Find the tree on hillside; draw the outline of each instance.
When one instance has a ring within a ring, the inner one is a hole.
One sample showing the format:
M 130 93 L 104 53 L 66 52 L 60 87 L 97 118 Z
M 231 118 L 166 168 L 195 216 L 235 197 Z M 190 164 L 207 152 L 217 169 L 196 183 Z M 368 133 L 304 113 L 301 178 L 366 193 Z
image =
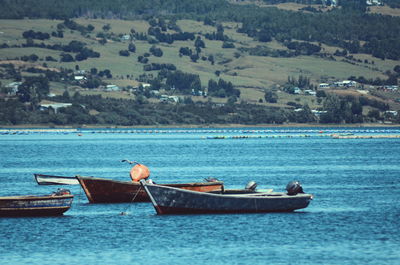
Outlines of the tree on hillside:
M 130 56 L 130 54 L 128 50 L 120 50 L 119 53 L 120 56 L 127 56 L 125 57 Z
M 270 32 L 264 29 L 262 29 L 258 34 L 258 38 L 260 42 L 268 42 L 272 41 L 272 34 L 270 34 Z
M 128 46 L 129 53 L 130 52 L 135 53 L 136 51 L 136 47 L 134 43 L 130 43 Z
M 207 61 L 210 61 L 212 66 L 213 65 L 214 65 L 215 62 L 214 57 L 212 54 L 210 55 L 209 55 L 207 59 L 209 60 Z
M 267 90 L 265 93 L 264 97 L 266 102 L 273 103 L 277 103 L 278 96 L 277 95 L 277 94 L 270 90 Z
M 205 48 L 205 44 L 203 40 L 202 40 L 200 36 L 197 36 L 197 37 L 194 44 L 196 48 Z
M 88 31 L 92 31 L 96 28 L 91 24 L 89 24 L 87 27 Z
M 166 83 L 169 87 L 173 87 L 177 90 L 184 94 L 191 94 L 192 90 L 198 91 L 201 90 L 201 83 L 199 75 L 192 74 L 188 73 L 185 73 L 181 71 L 177 71 L 173 72 L 170 72 L 167 74 Z
M 162 57 L 163 55 L 163 50 L 162 52 L 161 48 L 159 48 L 154 45 L 149 49 L 150 53 L 152 53 L 154 56 L 158 57 Z
M 296 86 L 300 88 L 306 88 L 310 87 L 310 78 L 306 76 L 300 75 L 297 80 L 295 77 L 292 77 L 288 76 L 288 79 L 287 84 L 292 86 Z
M 323 108 L 328 112 L 326 113 L 321 114 L 320 118 L 320 122 L 323 123 L 341 123 L 343 119 L 342 118 L 341 104 L 340 100 L 338 96 L 332 94 L 328 94 L 323 104 Z
M 22 36 L 26 39 L 34 39 L 45 40 L 50 38 L 50 35 L 47 33 L 39 32 L 41 31 L 36 32 L 32 30 L 28 30 L 28 31 L 23 32 Z
M 61 53 L 60 56 L 61 57 L 60 61 L 63 62 L 73 62 L 74 60 L 73 56 L 67 53 Z
M 222 25 L 223 24 L 218 24 L 217 27 L 217 32 L 215 36 L 216 41 L 217 40 L 224 41 L 226 39 L 224 33 L 224 29 Z
M 307 105 L 302 106 L 300 111 L 296 111 L 295 114 L 295 118 L 294 122 L 305 123 L 315 122 L 316 121 L 316 117 L 315 116 L 311 111 L 310 107 L 306 104 Z
M 34 107 L 41 101 L 41 99 L 47 96 L 49 92 L 49 81 L 46 77 L 40 76 L 33 76 L 29 77 L 26 77 L 24 82 L 19 86 L 17 94 L 20 101 L 23 102 L 31 102 Z
M 185 56 L 191 56 L 193 52 L 192 51 L 189 47 L 181 47 L 179 50 L 179 54 Z
M 197 54 L 192 54 L 190 57 L 190 59 L 194 62 L 198 62 L 196 61 L 200 58 L 198 54 L 196 53 Z
M 105 31 L 109 31 L 111 29 L 111 25 L 107 23 L 107 24 L 102 27 L 103 30 Z
M 396 65 L 393 69 L 397 74 L 400 74 L 400 65 Z

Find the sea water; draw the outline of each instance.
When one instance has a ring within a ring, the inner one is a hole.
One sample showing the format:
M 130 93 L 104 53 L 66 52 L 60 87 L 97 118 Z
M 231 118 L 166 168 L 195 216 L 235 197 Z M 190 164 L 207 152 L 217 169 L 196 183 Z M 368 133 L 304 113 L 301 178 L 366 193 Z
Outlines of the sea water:
M 75 196 L 72 208 L 61 217 L 19 218 L 0 218 L 0 264 L 400 264 L 400 139 L 335 139 L 329 136 L 335 129 L 265 129 L 253 128 L 249 130 L 240 129 L 146 130 L 81 130 L 77 132 L 15 132 L 0 135 L 0 196 L 35 194 L 48 194 L 63 186 L 38 186 L 34 180 L 33 173 L 73 176 L 77 175 L 92 176 L 129 181 L 130 165 L 119 162 L 123 159 L 137 160 L 150 168 L 152 180 L 158 183 L 195 182 L 211 176 L 224 181 L 227 188 L 243 188 L 249 180 L 257 181 L 259 189 L 272 188 L 277 191 L 283 191 L 290 180 L 300 180 L 305 192 L 314 194 L 314 199 L 308 208 L 291 213 L 179 215 L 158 216 L 150 203 L 90 204 L 80 186 L 67 186 Z M 351 129 L 337 129 L 339 133 L 364 134 L 400 134 L 392 129 L 361 130 Z

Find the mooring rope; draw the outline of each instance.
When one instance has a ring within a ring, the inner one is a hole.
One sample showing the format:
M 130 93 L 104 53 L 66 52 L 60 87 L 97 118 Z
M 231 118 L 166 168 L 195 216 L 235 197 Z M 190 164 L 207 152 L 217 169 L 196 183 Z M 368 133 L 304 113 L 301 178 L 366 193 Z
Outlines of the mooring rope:
M 81 203 L 81 199 L 82 187 L 79 187 L 78 201 L 79 205 Z
M 129 209 L 132 205 L 132 204 L 141 190 L 142 188 L 142 186 L 140 186 L 132 200 L 130 201 L 130 205 L 126 208 L 127 209 L 119 214 L 122 215 L 127 215 L 128 208 Z

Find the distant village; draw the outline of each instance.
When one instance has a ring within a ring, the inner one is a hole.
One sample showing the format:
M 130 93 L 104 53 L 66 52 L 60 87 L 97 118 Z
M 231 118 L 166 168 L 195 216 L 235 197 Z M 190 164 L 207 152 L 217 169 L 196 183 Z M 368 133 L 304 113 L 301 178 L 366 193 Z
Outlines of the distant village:
M 167 95 L 163 94 L 158 90 L 151 90 L 151 84 L 138 81 L 136 86 L 120 87 L 114 84 L 110 84 L 102 86 L 93 90 L 105 92 L 120 92 L 125 91 L 133 95 L 137 90 L 149 90 L 150 97 L 157 98 L 162 103 L 177 103 L 182 101 L 182 97 L 174 95 Z M 356 89 L 359 91 L 364 91 L 368 94 L 368 90 L 363 90 L 364 86 L 352 80 L 343 80 L 341 81 L 336 81 L 328 83 L 319 83 L 317 87 L 318 90 L 334 89 Z M 72 103 L 66 103 L 54 102 L 47 100 L 43 100 L 39 105 L 42 110 L 45 110 L 51 108 L 57 113 L 58 109 L 72 106 Z M 302 89 L 298 87 L 294 87 L 293 94 L 301 95 L 317 96 L 317 91 L 310 89 Z M 18 93 L 18 89 L 22 82 L 12 82 L 4 86 L 9 89 L 8 96 L 14 96 Z M 86 81 L 85 71 L 76 71 L 74 74 L 74 82 L 78 85 Z M 398 91 L 398 85 L 394 85 L 390 86 L 377 87 L 376 90 L 391 91 Z M 328 112 L 324 110 L 314 110 L 316 109 L 310 111 L 317 117 Z M 207 97 L 207 91 L 199 91 L 197 95 L 194 90 L 192 92 L 192 96 L 200 96 Z M 397 111 L 385 111 L 394 116 L 398 115 Z M 303 111 L 303 108 L 297 108 L 293 111 L 298 112 Z M 57 95 L 49 94 L 50 98 Z M 221 105 L 225 104 L 219 103 Z

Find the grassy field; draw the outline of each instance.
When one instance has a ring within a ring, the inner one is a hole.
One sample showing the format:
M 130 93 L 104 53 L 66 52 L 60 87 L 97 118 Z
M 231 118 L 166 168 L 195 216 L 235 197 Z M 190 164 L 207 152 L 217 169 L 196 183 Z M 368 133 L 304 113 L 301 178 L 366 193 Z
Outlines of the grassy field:
M 221 71 L 220 77 L 231 82 L 241 90 L 241 100 L 256 102 L 263 98 L 264 90 L 279 85 L 283 85 L 287 80 L 288 76 L 297 77 L 301 75 L 309 77 L 312 83 L 316 85 L 327 80 L 341 80 L 346 79 L 350 76 L 363 76 L 369 78 L 385 78 L 384 72 L 392 69 L 399 62 L 388 60 L 381 60 L 365 54 L 357 54 L 353 56 L 357 59 L 361 59 L 362 63 L 351 64 L 343 61 L 343 57 L 335 57 L 335 61 L 315 56 L 303 56 L 288 58 L 279 58 L 254 56 L 238 51 L 240 47 L 250 48 L 260 45 L 273 49 L 287 49 L 278 42 L 261 43 L 243 34 L 237 33 L 237 28 L 241 26 L 236 23 L 224 23 L 224 34 L 234 40 L 235 49 L 222 49 L 222 41 L 210 41 L 205 38 L 204 34 L 216 31 L 215 27 L 205 25 L 201 22 L 188 20 L 179 20 L 177 23 L 182 31 L 193 32 L 205 42 L 206 48 L 202 49 L 201 56 L 213 55 L 215 59 L 215 64 L 200 59 L 195 63 L 186 56 L 179 57 L 179 48 L 188 47 L 195 51 L 194 41 L 176 41 L 172 44 L 162 43 L 155 45 L 163 50 L 163 57 L 149 56 L 149 63 L 173 63 L 179 70 L 199 75 L 204 88 L 210 79 L 219 80 L 216 71 Z M 129 41 L 109 41 L 104 45 L 100 44 L 96 38 L 96 34 L 103 31 L 102 26 L 109 24 L 114 35 L 123 34 L 128 34 L 132 28 L 137 32 L 147 33 L 149 25 L 146 21 L 109 20 L 97 19 L 75 19 L 81 25 L 91 25 L 95 27 L 94 31 L 84 36 L 77 31 L 65 30 L 63 38 L 52 38 L 43 42 L 47 44 L 67 44 L 73 40 L 85 42 L 88 47 L 101 54 L 101 58 L 92 58 L 79 62 L 62 63 L 58 62 L 46 62 L 48 67 L 73 69 L 77 66 L 81 69 L 89 70 L 94 67 L 99 70 L 110 69 L 113 75 L 113 79 L 104 80 L 108 83 L 122 86 L 135 85 L 136 81 L 126 79 L 127 74 L 137 79 L 143 72 L 143 64 L 138 63 L 137 57 L 147 52 L 151 46 L 147 41 L 135 41 L 136 52 L 127 57 L 119 56 L 119 51 L 128 49 Z M 57 30 L 57 24 L 63 21 L 55 20 L 0 20 L 0 44 L 5 43 L 9 45 L 21 45 L 27 41 L 21 36 L 24 31 L 31 30 L 50 33 Z M 43 65 L 45 56 L 51 56 L 59 60 L 60 51 L 38 48 L 5 48 L 0 50 L 0 62 L 26 55 L 36 54 L 40 58 L 36 65 Z M 296 101 L 289 95 L 285 96 L 281 95 L 278 104 L 284 104 L 288 101 Z M 323 51 L 332 54 L 336 51 L 337 47 L 322 45 Z M 310 105 L 317 105 L 307 96 L 301 96 L 301 102 L 306 102 Z M 51 84 L 52 88 L 59 91 L 65 89 L 65 85 Z M 157 76 L 157 71 L 146 72 Z M 375 64 L 363 63 L 366 60 Z M 291 4 L 291 8 L 299 7 Z M 42 41 L 34 40 L 39 43 Z
M 246 5 L 255 5 L 261 7 L 273 7 L 284 10 L 290 11 L 294 11 L 309 12 L 309 11 L 300 10 L 306 6 L 310 6 L 316 9 L 320 10 L 324 12 L 328 11 L 332 9 L 332 7 L 329 7 L 317 4 L 304 5 L 304 4 L 289 2 L 285 3 L 271 4 L 266 4 L 265 2 L 258 0 L 244 0 L 240 1 L 230 0 L 229 2 L 233 4 Z
M 388 6 L 371 6 L 373 7 L 369 7 L 370 11 L 370 13 L 382 14 L 383 15 L 400 16 L 400 9 L 396 8 L 391 8 Z

